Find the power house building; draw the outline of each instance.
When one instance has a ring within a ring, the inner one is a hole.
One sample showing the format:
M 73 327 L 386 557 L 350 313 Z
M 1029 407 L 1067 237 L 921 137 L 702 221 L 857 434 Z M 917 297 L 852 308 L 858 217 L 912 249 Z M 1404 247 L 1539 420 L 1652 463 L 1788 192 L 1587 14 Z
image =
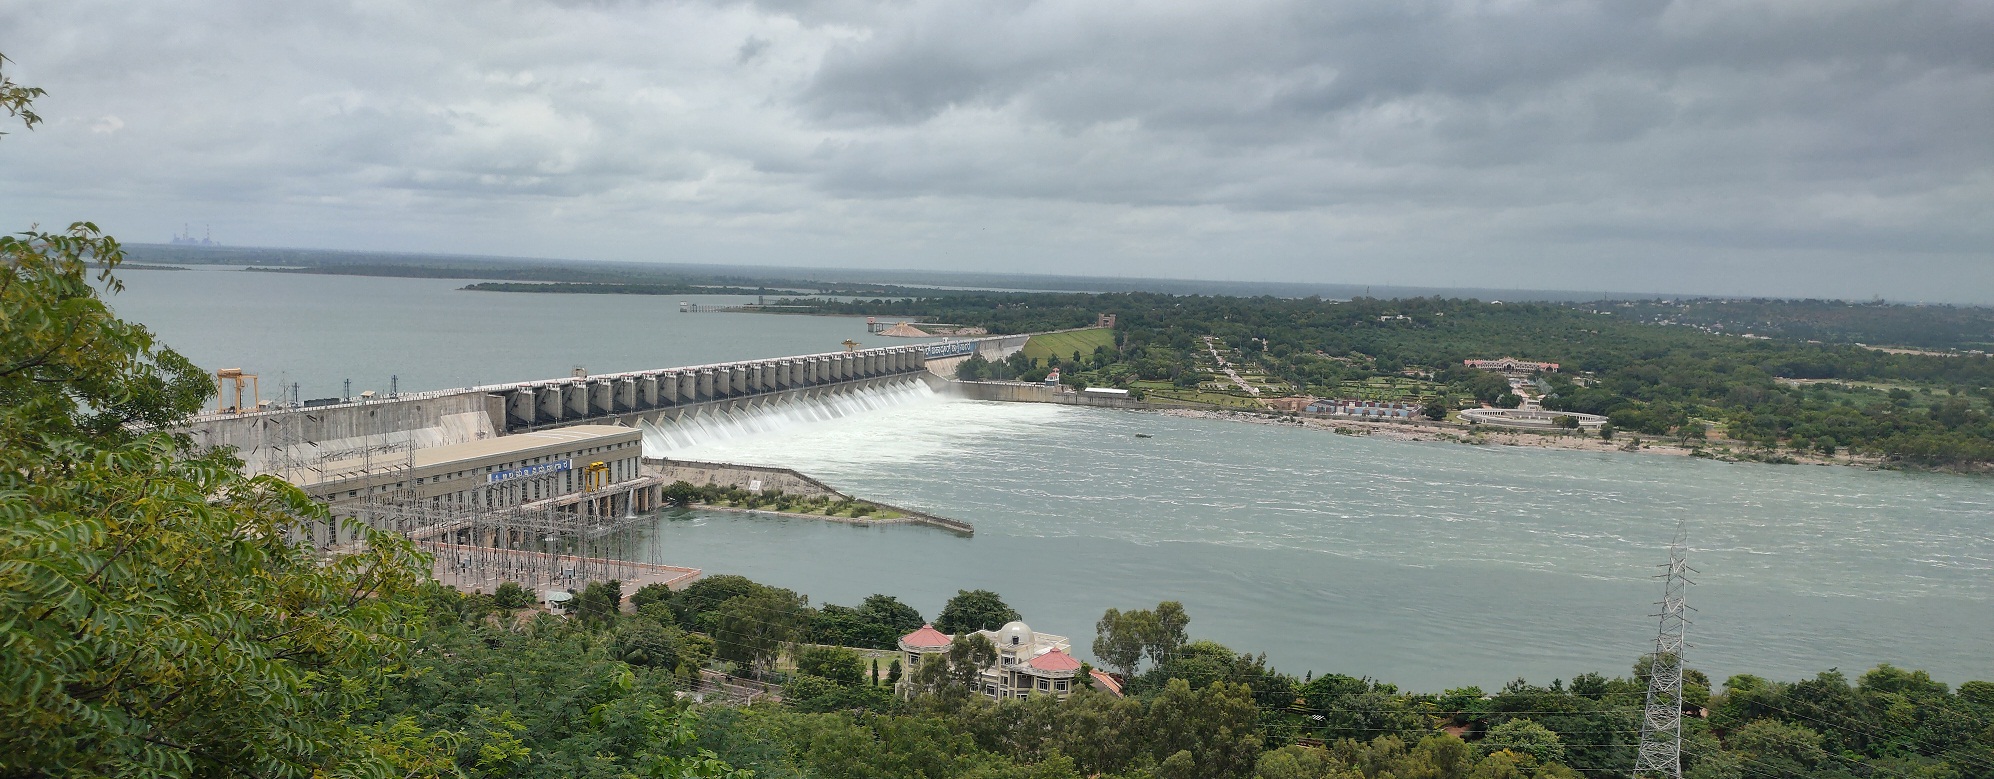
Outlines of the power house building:
M 466 443 L 419 449 L 392 457 L 357 458 L 331 463 L 298 484 L 312 497 L 328 504 L 336 518 L 357 517 L 359 505 L 370 498 L 456 503 L 487 508 L 504 508 L 568 495 L 585 489 L 592 465 L 600 463 L 597 486 L 608 486 L 641 478 L 642 431 L 609 425 L 579 425 L 496 437 Z M 336 545 L 353 541 L 352 533 L 333 524 L 322 523 L 309 531 L 315 544 Z M 634 493 L 627 501 L 640 501 Z M 618 511 L 633 507 L 619 504 Z

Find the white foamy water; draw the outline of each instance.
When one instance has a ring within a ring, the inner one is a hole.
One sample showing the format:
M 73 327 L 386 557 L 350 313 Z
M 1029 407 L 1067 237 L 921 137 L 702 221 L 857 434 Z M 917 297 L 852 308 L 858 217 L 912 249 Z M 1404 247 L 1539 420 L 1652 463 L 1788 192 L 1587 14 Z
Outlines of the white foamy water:
M 938 401 L 940 397 L 921 380 L 910 377 L 901 381 L 807 397 L 788 396 L 753 405 L 729 410 L 703 409 L 690 416 L 656 423 L 643 422 L 645 456 L 696 459 L 696 453 L 724 451 L 734 442 L 778 434 L 790 438 L 810 436 L 820 425 L 868 413 L 895 410 Z

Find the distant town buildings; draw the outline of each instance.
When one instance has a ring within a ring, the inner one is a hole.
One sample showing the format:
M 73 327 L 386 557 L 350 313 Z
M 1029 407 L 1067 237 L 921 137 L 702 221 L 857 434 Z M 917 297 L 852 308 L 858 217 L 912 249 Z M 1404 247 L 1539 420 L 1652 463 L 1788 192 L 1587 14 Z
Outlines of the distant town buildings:
M 1466 359 L 1462 362 L 1468 367 L 1482 370 L 1497 371 L 1512 374 L 1527 374 L 1541 372 L 1557 372 L 1560 368 L 1558 363 L 1524 361 L 1509 357 L 1493 360 Z
M 1413 419 L 1421 414 L 1421 408 L 1418 404 L 1396 402 L 1353 400 L 1320 400 L 1302 408 L 1307 413 L 1377 419 Z
M 1292 396 L 1268 400 L 1268 405 L 1276 410 L 1292 413 L 1302 413 L 1376 419 L 1414 419 L 1422 413 L 1420 404 L 1397 402 L 1348 399 L 1321 399 L 1305 396 Z
M 993 699 L 1027 698 L 1034 694 L 1048 695 L 1063 699 L 1084 683 L 1079 680 L 1083 664 L 1070 653 L 1070 642 L 1066 637 L 1037 632 L 1021 621 L 1013 621 L 994 631 L 975 631 L 997 648 L 998 660 L 980 674 L 981 694 Z M 904 693 L 912 690 L 912 676 L 924 663 L 940 661 L 956 637 L 941 632 L 929 624 L 902 637 L 898 642 L 904 670 L 899 690 Z M 1117 695 L 1121 686 L 1103 672 L 1091 671 L 1098 688 Z

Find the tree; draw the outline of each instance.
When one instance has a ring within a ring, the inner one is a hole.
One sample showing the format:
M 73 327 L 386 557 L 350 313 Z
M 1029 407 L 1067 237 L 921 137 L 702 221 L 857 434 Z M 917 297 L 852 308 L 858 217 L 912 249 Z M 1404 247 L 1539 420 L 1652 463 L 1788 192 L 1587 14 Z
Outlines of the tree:
M 1166 601 L 1158 604 L 1144 625 L 1145 630 L 1143 638 L 1144 648 L 1152 663 L 1161 663 L 1173 654 L 1188 641 L 1187 628 L 1190 620 L 1181 603 L 1174 601 Z
M 683 480 L 677 480 L 663 489 L 662 494 L 663 501 L 675 506 L 684 507 L 699 497 L 700 491 L 697 487 Z
M 683 632 L 675 626 L 663 625 L 647 620 L 632 620 L 616 628 L 609 649 L 609 656 L 631 665 L 659 668 L 669 670 L 677 668 L 682 662 L 696 659 L 682 649 Z
M 613 579 L 591 582 L 573 600 L 573 611 L 577 620 L 593 629 L 602 629 L 614 625 L 622 603 L 621 582 Z
M 344 715 L 400 665 L 425 614 L 415 596 L 429 566 L 405 539 L 358 527 L 363 551 L 325 557 L 292 539 L 309 523 L 329 520 L 328 512 L 295 487 L 271 476 L 245 477 L 229 451 L 198 452 L 170 427 L 201 408 L 213 390 L 208 376 L 137 325 L 116 319 L 97 293 L 116 294 L 121 246 L 87 222 L 60 232 L 0 237 L 0 544 L 0 765 L 0 775 L 298 775 L 371 772 L 382 760 Z M 32 101 L 43 93 L 0 78 L 0 106 L 33 126 Z
M 1792 725 L 1770 719 L 1761 719 L 1749 723 L 1732 733 L 1729 740 L 1732 749 L 1750 758 L 1752 765 L 1747 770 L 1747 776 L 1780 777 L 1804 777 L 1813 775 L 1813 770 L 1830 759 L 1830 753 L 1823 749 L 1823 736 L 1802 725 Z
M 1527 718 L 1515 718 L 1507 721 L 1490 729 L 1481 741 L 1481 747 L 1485 754 L 1507 751 L 1531 757 L 1539 766 L 1565 762 L 1565 750 L 1557 733 Z
M 1096 624 L 1097 634 L 1091 648 L 1095 656 L 1126 678 L 1132 678 L 1143 653 L 1143 640 L 1133 621 L 1117 609 L 1109 608 Z
M 1259 756 L 1262 739 L 1256 726 L 1259 712 L 1248 686 L 1217 682 L 1197 691 L 1182 679 L 1173 679 L 1157 696 L 1144 720 L 1152 755 L 1161 762 L 1188 760 L 1186 776 L 1209 777 L 1243 777 L 1250 774 Z
M 841 685 L 856 685 L 864 682 L 864 667 L 860 656 L 854 651 L 840 647 L 801 647 L 795 653 L 795 662 L 798 673 L 819 677 Z
M 1422 414 L 1431 420 L 1440 421 L 1445 419 L 1449 410 L 1449 405 L 1444 397 L 1436 396 L 1426 401 L 1422 408 Z
M 995 630 L 1010 622 L 1021 619 L 1019 613 L 1005 604 L 997 593 L 987 590 L 959 590 L 957 595 L 949 600 L 935 621 L 935 627 L 943 633 L 958 634 L 978 630 Z
M 715 611 L 715 626 L 711 634 L 716 643 L 716 657 L 739 664 L 756 675 L 765 672 L 784 644 L 792 641 L 802 628 L 806 619 L 803 599 L 794 593 L 774 588 L 763 588 L 758 592 L 734 597 L 721 604 Z
M 711 630 L 711 625 L 701 625 L 702 617 L 715 610 L 720 604 L 734 597 L 758 593 L 768 588 L 745 577 L 737 575 L 716 575 L 702 578 L 673 594 L 670 605 L 682 628 L 689 630 Z
M 929 655 L 914 672 L 914 683 L 925 692 L 949 698 L 961 699 L 978 691 L 981 686 L 980 677 L 982 670 L 996 664 L 999 656 L 997 649 L 988 638 L 979 633 L 958 634 L 945 652 Z
M 873 594 L 864 599 L 858 609 L 861 615 L 869 621 L 882 626 L 893 632 L 895 638 L 918 629 L 926 622 L 919 612 L 892 596 L 881 594 Z
M 494 606 L 499 609 L 511 611 L 526 607 L 534 602 L 534 596 L 529 590 L 514 582 L 507 581 L 499 585 L 494 592 L 492 597 Z

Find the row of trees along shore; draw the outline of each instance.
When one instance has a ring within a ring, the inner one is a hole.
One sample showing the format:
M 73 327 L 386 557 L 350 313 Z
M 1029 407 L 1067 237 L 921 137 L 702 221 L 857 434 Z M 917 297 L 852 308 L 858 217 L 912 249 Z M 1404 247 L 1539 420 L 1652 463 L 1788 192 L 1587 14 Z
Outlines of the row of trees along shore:
M 1994 357 L 1981 353 L 1925 354 L 1878 350 L 1856 344 L 1728 335 L 1695 327 L 1656 323 L 1653 305 L 1503 303 L 1441 298 L 1327 300 L 1122 293 L 964 293 L 886 300 L 785 299 L 819 313 L 925 318 L 986 327 L 995 334 L 1087 327 L 1099 312 L 1116 312 L 1115 348 L 1036 361 L 1020 355 L 998 362 L 972 361 L 969 378 L 1041 380 L 1055 367 L 1068 384 L 1124 388 L 1192 387 L 1217 380 L 1201 359 L 1204 336 L 1214 336 L 1246 373 L 1263 375 L 1298 392 L 1334 396 L 1355 382 L 1416 379 L 1423 390 L 1445 397 L 1445 409 L 1461 404 L 1515 405 L 1502 378 L 1462 366 L 1463 359 L 1511 356 L 1561 364 L 1560 372 L 1548 374 L 1545 408 L 1605 415 L 1618 431 L 1694 443 L 1717 432 L 1741 446 L 1816 454 L 1857 453 L 1911 468 L 1984 469 L 1994 462 Z M 1900 332 L 1904 320 L 1922 316 L 1949 323 L 1978 311 L 1974 323 L 1994 318 L 1986 309 L 1907 308 L 1892 315 L 1888 332 Z M 1812 335 L 1841 332 L 1791 328 Z
M 922 617 L 895 598 L 874 595 L 855 607 L 811 607 L 804 595 L 734 577 L 710 577 L 679 592 L 641 589 L 629 599 L 607 582 L 586 587 L 569 619 L 524 610 L 524 588 L 465 595 L 428 580 L 429 561 L 401 537 L 360 528 L 360 549 L 322 556 L 290 532 L 329 515 L 294 486 L 269 476 L 243 477 L 229 452 L 202 450 L 169 430 L 212 397 L 209 377 L 139 325 L 116 319 L 100 296 L 117 292 L 121 245 L 88 223 L 0 238 L 0 777 L 925 777 L 929 779 L 1204 778 L 1485 779 L 1624 775 L 1631 763 L 1641 678 L 1581 674 L 1568 681 L 1414 694 L 1368 678 L 1277 672 L 1260 657 L 1190 638 L 1190 616 L 1174 604 L 1103 615 L 1094 650 L 1124 674 L 1126 698 L 1084 688 L 1068 700 L 985 701 L 965 674 L 993 655 L 987 643 L 965 637 L 907 681 L 919 694 L 902 699 L 856 650 L 826 644 L 879 648 Z M 1953 779 L 1994 775 L 1994 683 L 1970 682 L 1953 689 L 1922 674 L 1882 666 L 1851 681 L 1834 671 L 1790 684 L 1736 675 L 1717 688 L 1693 674 L 1692 701 L 1709 712 L 1690 721 L 1686 754 L 1694 777 L 1909 777 Z M 697 703 L 683 693 L 710 664 L 781 686 L 783 702 Z M 991 628 L 1018 615 L 993 592 L 963 591 L 936 618 L 945 631 Z M 0 78 L 0 106 L 21 117 L 40 93 Z

